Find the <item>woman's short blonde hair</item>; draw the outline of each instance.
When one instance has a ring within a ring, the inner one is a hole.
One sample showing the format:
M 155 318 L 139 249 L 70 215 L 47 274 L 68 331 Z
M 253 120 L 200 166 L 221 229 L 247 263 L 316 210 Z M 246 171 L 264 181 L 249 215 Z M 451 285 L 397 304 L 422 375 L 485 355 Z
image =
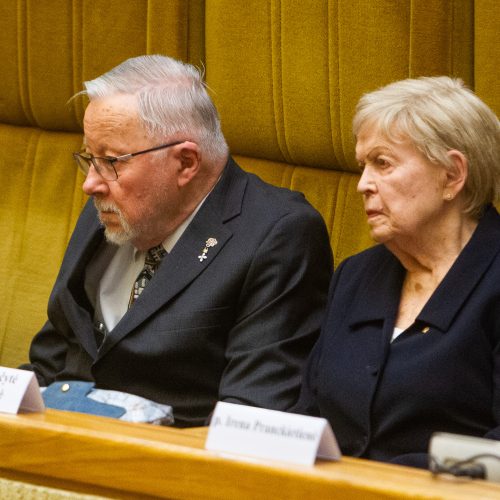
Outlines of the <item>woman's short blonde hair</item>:
M 500 199 L 500 163 L 499 158 L 500 130 L 499 121 L 494 112 L 458 79 L 441 76 L 439 77 L 424 77 L 399 81 L 362 96 L 357 106 L 353 124 L 354 135 L 357 136 L 364 126 L 374 126 L 390 140 L 398 141 L 407 138 L 431 161 L 446 168 L 452 165 L 447 153 L 451 150 L 459 150 L 468 159 L 468 176 L 463 190 L 464 203 L 464 213 L 476 218 L 480 217 L 487 205 Z

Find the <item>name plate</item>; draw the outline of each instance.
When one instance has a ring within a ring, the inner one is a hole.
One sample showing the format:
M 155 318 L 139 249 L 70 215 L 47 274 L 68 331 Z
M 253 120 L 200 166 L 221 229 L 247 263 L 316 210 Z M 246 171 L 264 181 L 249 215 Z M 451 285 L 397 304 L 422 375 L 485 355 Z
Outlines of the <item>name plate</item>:
M 43 400 L 35 374 L 30 371 L 9 368 L 0 366 L 0 412 L 13 414 L 17 414 L 21 410 L 32 412 L 40 412 L 44 411 L 45 407 Z
M 317 457 L 329 460 L 337 460 L 341 459 L 341 453 L 329 423 L 326 419 L 252 407 L 243 405 L 222 402 L 218 402 L 215 408 L 208 431 L 205 447 L 208 450 L 282 461 L 304 465 L 313 465 Z

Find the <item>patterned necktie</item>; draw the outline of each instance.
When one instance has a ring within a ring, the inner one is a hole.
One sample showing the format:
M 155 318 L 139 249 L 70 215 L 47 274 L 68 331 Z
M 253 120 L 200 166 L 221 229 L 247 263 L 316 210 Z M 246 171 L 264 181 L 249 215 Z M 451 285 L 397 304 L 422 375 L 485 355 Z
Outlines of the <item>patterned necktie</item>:
M 148 250 L 145 259 L 144 267 L 143 268 L 137 277 L 132 289 L 128 306 L 130 308 L 136 299 L 137 299 L 153 276 L 154 273 L 158 267 L 162 259 L 167 253 L 161 244 Z

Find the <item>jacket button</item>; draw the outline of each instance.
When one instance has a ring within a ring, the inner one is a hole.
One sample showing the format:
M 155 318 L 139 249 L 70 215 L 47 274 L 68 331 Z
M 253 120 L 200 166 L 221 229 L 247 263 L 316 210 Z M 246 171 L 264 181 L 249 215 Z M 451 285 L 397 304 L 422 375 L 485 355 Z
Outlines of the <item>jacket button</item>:
M 64 392 L 65 392 L 69 391 L 70 387 L 70 385 L 68 383 L 64 383 L 61 387 L 61 391 Z

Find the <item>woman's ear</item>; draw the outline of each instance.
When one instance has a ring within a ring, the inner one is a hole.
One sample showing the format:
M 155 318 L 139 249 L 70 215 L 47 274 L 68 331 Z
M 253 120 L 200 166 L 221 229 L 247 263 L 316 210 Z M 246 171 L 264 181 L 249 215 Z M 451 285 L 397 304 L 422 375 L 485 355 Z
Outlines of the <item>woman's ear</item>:
M 462 191 L 468 175 L 468 161 L 464 154 L 457 150 L 449 150 L 447 155 L 451 161 L 451 165 L 446 167 L 446 177 L 444 189 L 445 199 L 449 200 L 454 198 Z
M 178 186 L 182 187 L 188 184 L 196 175 L 199 172 L 201 164 L 201 152 L 198 145 L 194 142 L 186 141 L 180 145 L 176 155 L 178 163 Z

